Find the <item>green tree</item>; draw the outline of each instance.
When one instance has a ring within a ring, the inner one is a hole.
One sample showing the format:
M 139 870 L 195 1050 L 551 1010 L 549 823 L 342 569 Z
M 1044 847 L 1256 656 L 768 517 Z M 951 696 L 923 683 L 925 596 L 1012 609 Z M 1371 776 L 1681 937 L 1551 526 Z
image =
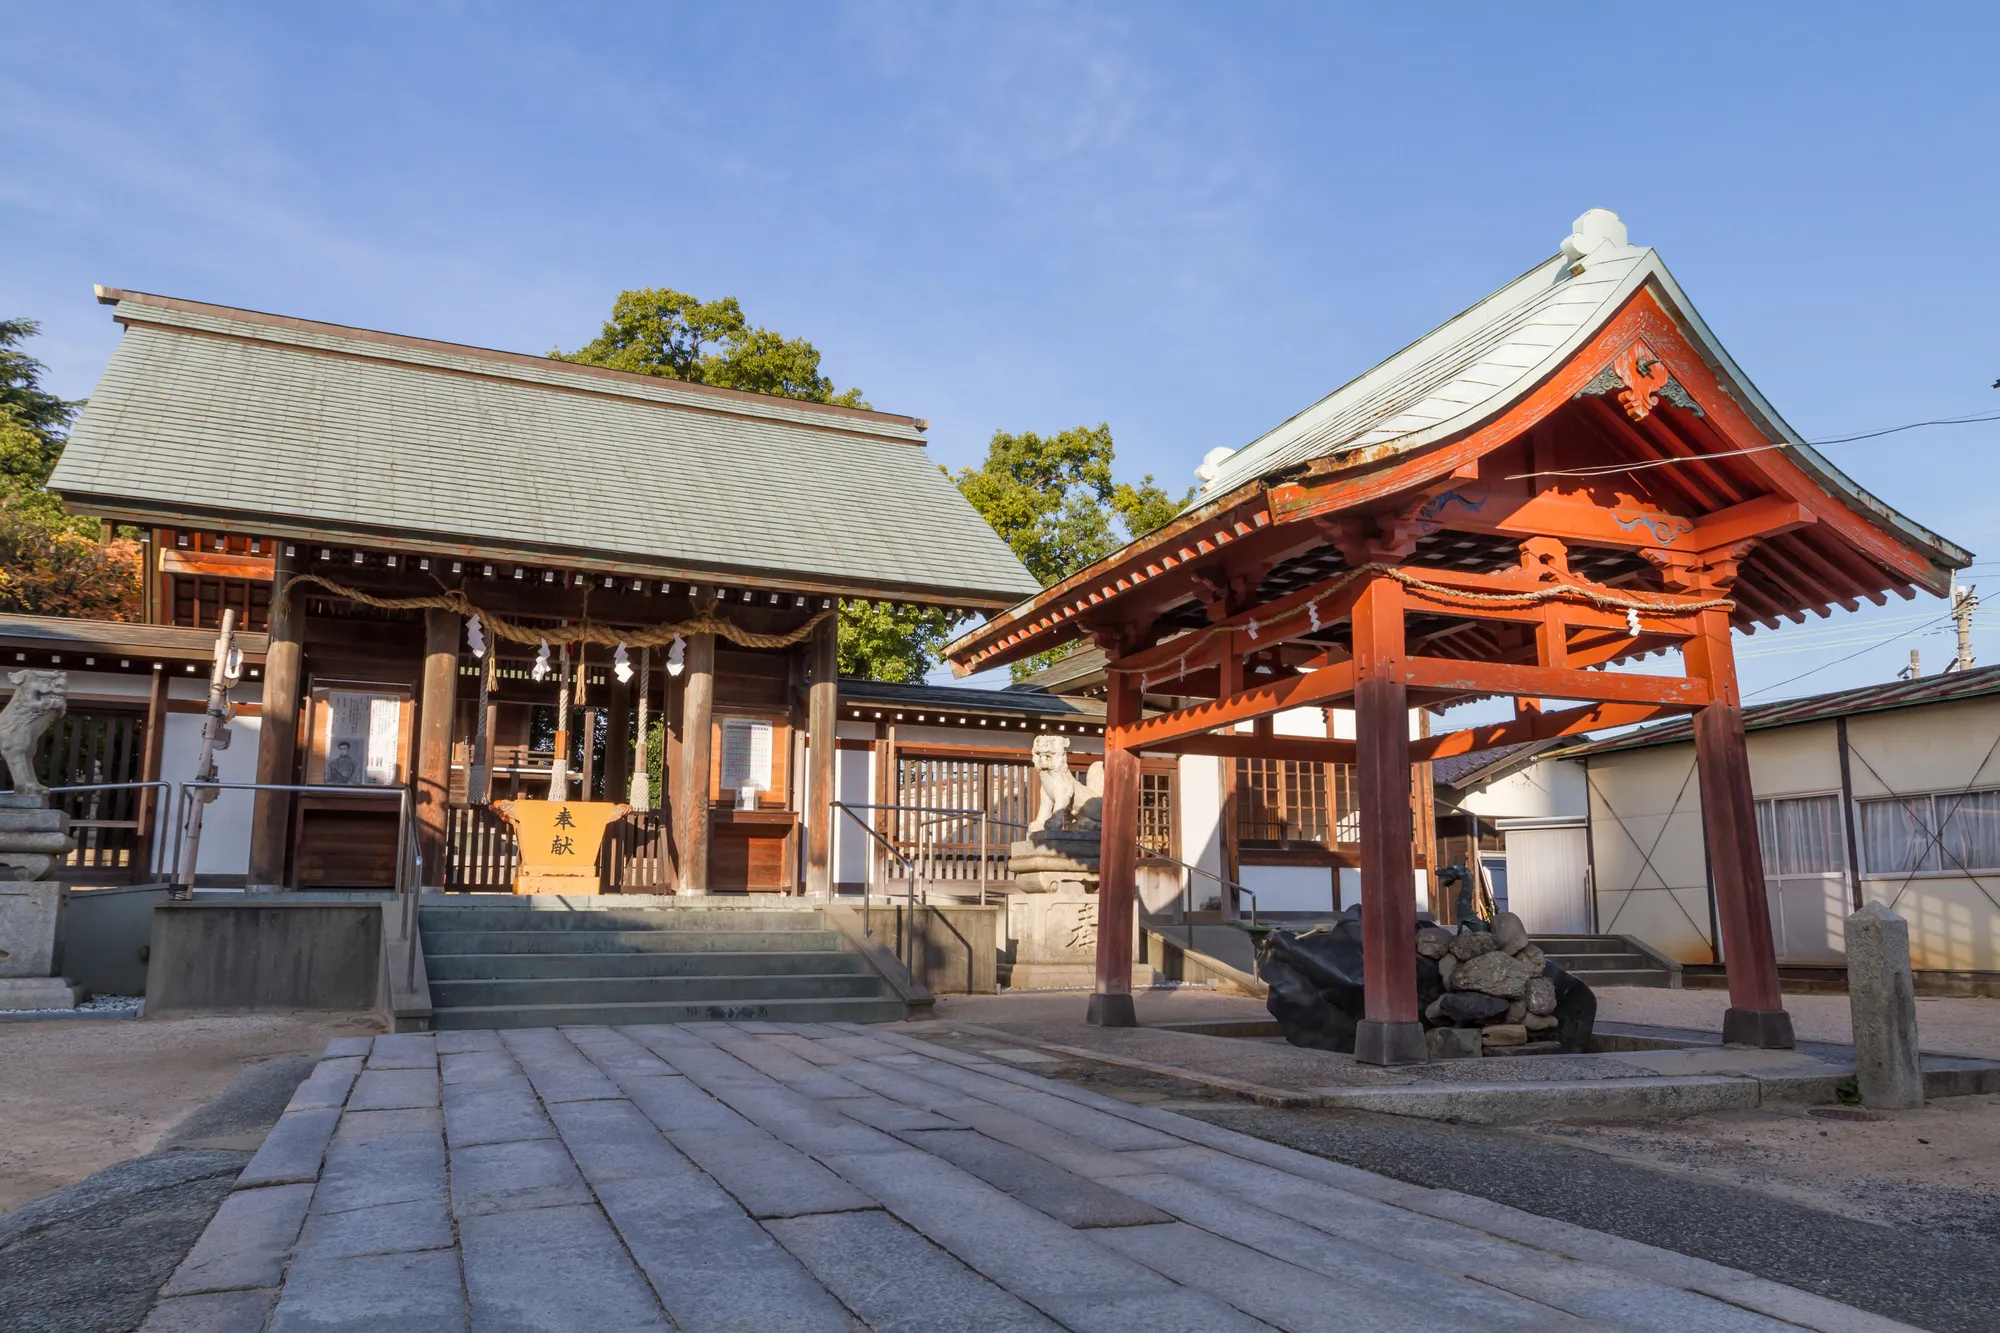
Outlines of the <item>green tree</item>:
M 832 381 L 820 372 L 821 354 L 812 343 L 749 324 L 735 296 L 709 302 L 665 287 L 621 291 L 598 337 L 574 352 L 551 351 L 555 359 L 723 387 L 836 405 L 864 407 L 858 388 L 836 393 Z
M 994 433 L 981 468 L 961 468 L 953 477 L 961 491 L 1045 588 L 1166 523 L 1193 498 L 1193 489 L 1178 500 L 1156 485 L 1151 474 L 1135 485 L 1113 479 L 1114 443 L 1108 423 L 1096 427 L 1078 426 L 1053 435 Z M 1014 679 L 1022 679 L 1067 654 L 1067 647 L 1013 664 Z
M 1107 424 L 1049 435 L 995 433 L 980 469 L 960 469 L 953 481 L 1045 587 L 1168 521 L 1193 495 L 1176 500 L 1145 477 L 1137 486 L 1113 480 L 1113 438 Z M 555 359 L 824 403 L 866 407 L 857 388 L 838 392 L 820 369 L 821 354 L 811 342 L 751 325 L 734 296 L 709 302 L 665 287 L 622 291 L 598 337 L 572 352 L 551 351 Z M 853 603 L 842 607 L 838 645 L 842 674 L 896 682 L 920 682 L 937 664 L 954 627 L 948 612 Z M 1018 679 L 1061 655 L 1060 651 L 1014 667 Z
M 20 348 L 40 327 L 30 319 L 0 320 L 0 610 L 17 613 L 107 619 L 135 619 L 139 610 L 140 575 L 138 543 L 126 537 L 103 542 L 98 522 L 71 516 L 46 486 L 78 406 L 43 390 L 40 380 L 44 367 Z

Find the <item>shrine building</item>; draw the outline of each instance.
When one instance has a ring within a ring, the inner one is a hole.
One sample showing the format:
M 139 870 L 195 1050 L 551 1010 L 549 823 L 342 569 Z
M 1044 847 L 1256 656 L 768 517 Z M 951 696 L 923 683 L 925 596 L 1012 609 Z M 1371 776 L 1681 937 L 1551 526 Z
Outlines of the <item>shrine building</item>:
M 563 765 L 568 799 L 635 803 L 605 856 L 607 889 L 830 892 L 837 705 L 836 618 L 844 601 L 996 612 L 1037 585 L 928 455 L 921 420 L 100 287 L 124 334 L 50 481 L 73 511 L 141 530 L 144 576 L 142 624 L 11 616 L 0 622 L 14 665 L 69 670 L 72 714 L 46 757 L 54 784 L 189 779 L 219 620 L 232 610 L 245 660 L 218 778 L 265 789 L 224 791 L 213 803 L 201 847 L 200 882 L 287 890 L 398 884 L 398 791 L 414 788 L 414 835 L 425 887 L 508 889 L 512 839 L 488 799 L 551 794 Z M 129 788 L 66 797 L 82 844 L 65 872 L 156 874 L 178 813 Z M 952 723 L 1010 734 L 1077 725 L 1069 705 L 1018 699 Z M 875 719 L 849 719 L 850 743 L 873 755 Z
M 1133 909 L 1143 772 L 1159 756 L 1217 756 L 1266 764 L 1352 765 L 1367 985 L 1356 1055 L 1381 1064 L 1424 1060 L 1414 969 L 1418 837 L 1410 815 L 1414 763 L 1676 716 L 1691 716 L 1702 817 L 1730 995 L 1725 1040 L 1774 1048 L 1794 1043 L 1779 991 L 1731 638 L 1894 596 L 1941 595 L 1972 556 L 1866 493 L 1802 440 L 1733 361 L 1653 250 L 1633 245 L 1615 214 L 1591 209 L 1554 255 L 1402 351 L 1240 449 L 1211 452 L 1200 497 L 1172 522 L 968 631 L 947 649 L 956 671 L 976 673 L 1083 640 L 1103 653 L 1106 779 L 1100 917 L 1110 922 Z M 1131 934 L 1101 931 L 1092 1021 L 1131 1024 Z M 1514 701 L 1511 721 L 1413 737 L 1409 712 L 1496 696 Z M 1351 736 L 1286 734 L 1276 720 L 1335 705 L 1352 711 Z

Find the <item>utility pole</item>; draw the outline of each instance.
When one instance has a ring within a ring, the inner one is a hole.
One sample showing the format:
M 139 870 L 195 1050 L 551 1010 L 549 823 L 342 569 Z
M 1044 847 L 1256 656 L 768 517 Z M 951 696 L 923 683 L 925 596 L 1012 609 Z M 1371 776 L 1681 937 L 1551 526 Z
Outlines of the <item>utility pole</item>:
M 1957 642 L 1957 653 L 1953 668 L 1961 672 L 1973 669 L 1974 663 L 1971 642 L 1971 628 L 1972 618 L 1979 605 L 1975 585 L 1959 586 L 1954 584 L 1952 591 L 1952 616 L 1956 624 Z
M 1919 649 L 1911 648 L 1909 665 L 1897 673 L 1899 679 L 1912 680 L 1920 678 L 1922 673 Z
M 223 610 L 211 671 L 209 694 L 194 782 L 214 782 L 217 776 L 213 753 L 228 748 L 230 737 L 227 727 L 234 711 L 226 696 L 231 685 L 241 676 L 242 654 L 233 646 L 236 611 L 231 608 Z M 212 788 L 197 791 L 189 810 L 181 861 L 171 896 L 182 899 L 192 898 L 204 809 L 220 794 Z

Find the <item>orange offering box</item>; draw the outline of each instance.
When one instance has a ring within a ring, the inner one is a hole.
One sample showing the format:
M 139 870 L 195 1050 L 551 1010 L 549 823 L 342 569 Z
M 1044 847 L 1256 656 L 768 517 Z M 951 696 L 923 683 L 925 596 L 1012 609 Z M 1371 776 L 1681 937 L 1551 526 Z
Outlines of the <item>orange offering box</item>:
M 491 807 L 514 826 L 519 847 L 519 863 L 513 891 L 518 894 L 596 894 L 600 892 L 599 855 L 606 827 L 632 809 L 629 805 L 601 802 L 511 800 L 494 802 Z

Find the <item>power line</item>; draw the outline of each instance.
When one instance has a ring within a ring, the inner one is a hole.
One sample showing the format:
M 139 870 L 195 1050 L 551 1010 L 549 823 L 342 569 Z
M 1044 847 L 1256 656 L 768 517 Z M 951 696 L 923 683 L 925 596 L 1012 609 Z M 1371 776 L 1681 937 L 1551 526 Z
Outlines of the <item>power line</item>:
M 1937 619 L 1912 629 L 1903 631 L 1844 656 L 1822 664 L 1788 679 L 1761 688 L 1743 696 L 1747 699 L 1786 686 L 1835 666 L 1840 665 L 1881 647 L 1924 631 L 1953 619 L 1949 612 Z
M 1739 456 L 1794 447 L 1793 442 L 1780 442 L 1736 450 L 1575 469 L 1535 471 L 1509 476 L 1507 480 L 1531 479 L 1538 477 L 1590 477 L 1621 474 L 1658 467 Z M 1921 421 L 1852 435 L 1802 442 L 1809 447 L 1853 442 L 1933 426 L 2000 421 L 2000 411 Z

